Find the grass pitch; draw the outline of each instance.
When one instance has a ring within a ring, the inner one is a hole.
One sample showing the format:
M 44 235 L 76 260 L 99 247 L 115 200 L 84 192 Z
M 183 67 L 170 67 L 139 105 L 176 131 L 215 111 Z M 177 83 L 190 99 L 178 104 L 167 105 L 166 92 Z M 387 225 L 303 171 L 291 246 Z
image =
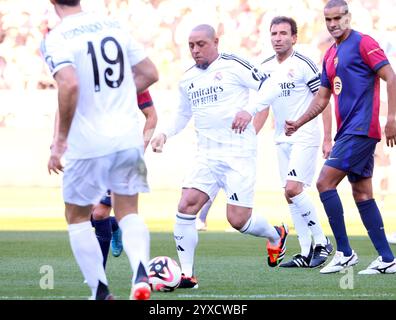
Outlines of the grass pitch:
M 321 275 L 317 269 L 284 269 L 267 267 L 265 240 L 236 233 L 223 232 L 228 226 L 225 217 L 225 195 L 219 194 L 208 216 L 208 232 L 200 232 L 195 267 L 199 282 L 199 290 L 178 289 L 170 293 L 153 293 L 153 300 L 314 300 L 362 300 L 396 300 L 396 275 L 363 276 L 356 274 L 376 258 L 376 253 L 364 230 L 349 193 L 342 195 L 347 226 L 352 246 L 359 256 L 359 264 L 345 273 Z M 0 188 L 0 300 L 86 300 L 90 292 L 72 255 L 63 214 L 64 209 L 60 188 Z M 165 255 L 177 259 L 172 231 L 180 190 L 154 190 L 149 194 L 140 196 L 139 209 L 151 230 L 151 257 Z M 110 289 L 119 301 L 129 298 L 131 272 L 127 257 L 124 252 L 119 258 L 109 256 L 107 270 Z M 278 192 L 256 192 L 255 212 L 265 215 L 271 223 L 278 224 L 282 221 L 292 225 L 282 194 Z M 396 231 L 396 194 L 389 194 L 386 199 L 382 213 L 387 231 Z M 286 260 L 299 251 L 294 231 L 292 227 L 287 244 Z M 312 192 L 325 234 L 332 235 L 317 194 Z M 396 246 L 392 248 L 396 254 Z
M 293 269 L 271 268 L 267 266 L 265 244 L 264 240 L 236 233 L 216 232 L 199 232 L 200 241 L 196 254 L 196 271 L 199 281 L 199 290 L 178 289 L 170 293 L 153 293 L 152 300 L 241 300 L 350 300 L 354 299 L 375 300 L 392 300 L 396 298 L 395 287 L 396 279 L 395 275 L 385 275 L 367 276 L 357 275 L 358 271 L 365 268 L 377 255 L 367 237 L 351 236 L 351 243 L 359 257 L 359 264 L 345 273 L 321 275 L 318 269 Z M 0 300 L 77 300 L 86 299 L 90 294 L 88 287 L 84 284 L 82 275 L 72 255 L 66 231 L 42 231 L 38 232 L 2 231 L 0 237 L 1 258 L 0 263 Z M 119 301 L 129 298 L 131 272 L 127 258 L 124 252 L 119 258 L 109 256 L 107 271 L 110 289 Z M 171 232 L 152 232 L 151 237 L 151 256 L 167 255 L 177 259 L 173 238 Z M 288 247 L 287 260 L 299 249 L 295 235 L 288 238 Z M 53 280 L 53 287 L 51 283 L 50 275 Z

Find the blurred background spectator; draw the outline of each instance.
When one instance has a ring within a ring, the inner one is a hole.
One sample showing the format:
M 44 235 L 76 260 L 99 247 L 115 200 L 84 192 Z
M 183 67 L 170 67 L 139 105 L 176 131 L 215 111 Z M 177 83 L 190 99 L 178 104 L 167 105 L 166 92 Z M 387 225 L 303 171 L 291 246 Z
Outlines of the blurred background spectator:
M 322 12 L 325 1 L 293 0 L 268 1 L 262 0 L 144 0 L 82 0 L 82 4 L 85 9 L 107 12 L 117 17 L 130 28 L 132 35 L 144 44 L 149 55 L 154 60 L 160 71 L 161 79 L 155 86 L 159 89 L 174 89 L 183 71 L 192 64 L 187 45 L 187 37 L 192 27 L 199 23 L 210 23 L 216 28 L 221 36 L 220 46 L 221 50 L 237 53 L 242 56 L 254 58 L 258 61 L 272 53 L 269 38 L 269 23 L 274 15 L 287 15 L 296 18 L 299 28 L 299 50 L 307 53 L 319 63 L 324 51 L 330 44 L 324 21 Z M 35 6 L 28 0 L 1 0 L 0 5 L 0 89 L 41 89 L 54 88 L 54 83 L 40 56 L 39 48 L 43 35 L 57 24 L 57 19 L 48 0 L 34 0 Z M 374 35 L 393 58 L 396 54 L 396 42 L 395 37 L 396 21 L 392 15 L 393 10 L 396 6 L 396 0 L 349 0 L 353 20 L 353 26 L 357 29 Z

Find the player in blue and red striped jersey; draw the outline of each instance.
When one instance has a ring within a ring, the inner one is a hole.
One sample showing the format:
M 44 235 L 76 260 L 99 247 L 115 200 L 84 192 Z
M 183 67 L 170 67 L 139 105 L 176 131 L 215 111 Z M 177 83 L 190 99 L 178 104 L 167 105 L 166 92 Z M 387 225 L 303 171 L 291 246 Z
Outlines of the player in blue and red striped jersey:
M 324 9 L 324 13 L 327 29 L 336 42 L 325 53 L 320 89 L 305 114 L 295 121 L 286 121 L 285 128 L 286 135 L 291 135 L 300 127 L 320 114 L 327 105 L 332 93 L 334 98 L 337 124 L 337 132 L 333 149 L 323 167 L 317 182 L 317 187 L 337 244 L 337 251 L 331 262 L 319 272 L 330 273 L 338 272 L 359 262 L 357 255 L 352 249 L 349 243 L 343 215 L 343 208 L 336 187 L 347 176 L 352 188 L 352 193 L 364 225 L 373 244 L 380 256 L 358 274 L 396 273 L 396 261 L 386 238 L 381 214 L 373 197 L 372 179 L 374 163 L 374 153 L 376 145 L 381 140 L 381 130 L 379 121 L 380 91 L 380 79 L 387 81 L 388 113 L 385 133 L 387 145 L 391 147 L 396 146 L 396 76 L 384 52 L 374 39 L 350 28 L 350 15 L 347 3 L 343 0 L 329 0 Z
M 110 215 L 112 208 L 110 189 L 102 198 L 99 204 L 93 206 L 91 222 L 95 229 L 95 233 L 100 245 L 103 256 L 103 265 L 106 266 L 107 258 L 111 243 L 111 248 L 113 256 L 117 257 L 122 253 L 123 247 L 122 248 L 121 230 L 118 225 L 116 218 Z M 148 89 L 147 90 L 137 95 L 138 104 L 139 108 L 145 117 L 145 124 L 143 129 L 144 141 L 144 150 L 145 150 L 154 132 L 157 122 L 157 113 L 152 99 Z

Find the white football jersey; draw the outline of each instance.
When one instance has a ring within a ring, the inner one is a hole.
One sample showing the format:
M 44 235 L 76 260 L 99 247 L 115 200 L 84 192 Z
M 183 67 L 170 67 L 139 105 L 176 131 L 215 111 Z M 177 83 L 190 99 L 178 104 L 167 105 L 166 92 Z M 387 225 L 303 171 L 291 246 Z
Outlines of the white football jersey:
M 184 128 L 188 121 L 193 116 L 195 128 L 197 133 L 199 153 L 211 158 L 216 158 L 226 156 L 243 157 L 256 155 L 256 133 L 251 122 L 242 134 L 235 133 L 231 128 L 236 113 L 247 107 L 249 100 L 249 89 L 259 90 L 265 79 L 262 73 L 254 66 L 245 60 L 233 55 L 223 53 L 204 70 L 194 66 L 186 71 L 179 85 L 180 97 L 180 102 L 177 114 L 177 120 L 166 131 L 167 136 L 174 135 Z
M 314 146 L 320 146 L 321 134 L 318 124 L 318 117 L 317 117 L 303 125 L 299 130 L 289 137 L 285 135 L 284 130 L 285 120 L 297 120 L 307 109 L 315 93 L 319 90 L 320 84 L 320 73 L 316 65 L 307 57 L 295 51 L 290 56 L 280 64 L 275 55 L 263 61 L 261 65 L 263 71 L 266 75 L 270 75 L 282 65 L 282 69 L 286 72 L 282 73 L 283 79 L 278 83 L 282 91 L 279 97 L 272 102 L 271 107 L 273 111 L 275 120 L 275 143 L 287 142 L 292 143 L 296 142 Z
M 136 90 L 131 68 L 146 57 L 143 48 L 134 41 L 126 30 L 122 28 L 118 21 L 97 14 L 82 12 L 64 18 L 61 23 L 48 34 L 42 43 L 42 53 L 53 75 L 63 67 L 72 65 L 76 70 L 79 81 L 79 94 L 77 106 L 68 137 L 68 147 L 65 155 L 65 159 L 82 159 L 97 157 L 134 147 L 143 147 L 143 139 L 139 124 Z

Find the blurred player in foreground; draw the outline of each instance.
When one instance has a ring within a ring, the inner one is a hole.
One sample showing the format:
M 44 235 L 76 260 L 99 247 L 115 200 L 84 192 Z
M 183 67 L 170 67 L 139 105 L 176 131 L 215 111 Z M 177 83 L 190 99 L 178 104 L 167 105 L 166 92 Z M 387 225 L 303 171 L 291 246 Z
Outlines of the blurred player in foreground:
M 91 222 L 95 229 L 95 233 L 99 242 L 104 259 L 103 264 L 105 268 L 110 246 L 111 246 L 112 255 L 116 257 L 120 256 L 123 250 L 122 241 L 122 232 L 115 217 L 110 215 L 112 209 L 111 196 L 111 192 L 109 189 L 97 205 L 93 207 Z M 157 115 L 155 107 L 150 94 L 148 90 L 147 90 L 137 95 L 137 100 L 140 111 L 142 112 L 145 118 L 145 124 L 143 129 L 144 145 L 144 151 L 147 148 L 155 129 L 157 122 Z
M 103 256 L 91 225 L 90 218 L 93 204 L 97 204 L 108 189 L 112 189 L 114 200 L 114 211 L 123 234 L 123 247 L 128 257 L 133 273 L 131 298 L 139 300 L 149 299 L 150 295 L 147 272 L 150 244 L 149 231 L 142 218 L 137 214 L 138 194 L 149 190 L 146 178 L 147 172 L 143 156 L 143 139 L 139 124 L 136 92 L 142 92 L 159 79 L 157 69 L 139 44 L 132 39 L 128 31 L 120 26 L 119 22 L 105 16 L 81 11 L 80 0 L 50 0 L 61 20 L 60 24 L 47 35 L 42 46 L 43 55 L 57 83 L 58 89 L 58 113 L 48 167 L 49 172 L 58 173 L 63 170 L 63 195 L 70 242 L 74 256 L 92 293 L 91 299 L 102 300 L 114 299 L 108 288 L 108 283 L 103 264 Z M 66 162 L 64 167 L 60 160 L 64 155 Z

